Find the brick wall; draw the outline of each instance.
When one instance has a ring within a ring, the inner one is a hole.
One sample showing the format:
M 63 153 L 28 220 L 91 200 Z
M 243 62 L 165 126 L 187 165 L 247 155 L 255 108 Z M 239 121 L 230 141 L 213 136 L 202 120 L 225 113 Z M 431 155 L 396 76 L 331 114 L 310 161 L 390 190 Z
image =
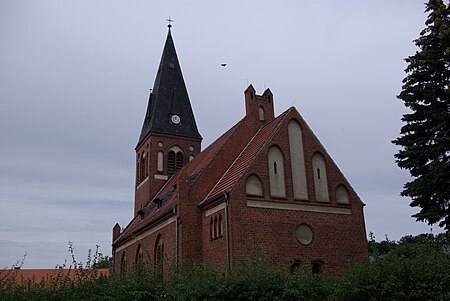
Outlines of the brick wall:
M 363 204 L 323 147 L 309 128 L 294 110 L 290 117 L 288 116 L 280 131 L 266 147 L 252 164 L 231 193 L 229 204 L 230 241 L 233 263 L 239 259 L 239 250 L 259 249 L 264 251 L 274 265 L 289 264 L 293 261 L 301 261 L 308 264 L 316 260 L 323 262 L 325 269 L 335 271 L 349 266 L 350 262 L 354 260 L 361 260 L 367 253 L 367 245 L 363 213 Z M 294 200 L 293 194 L 287 125 L 290 119 L 294 118 L 300 123 L 302 130 L 309 200 L 305 201 Z M 283 151 L 286 188 L 286 198 L 274 198 L 270 196 L 267 156 L 271 145 L 277 145 Z M 247 207 L 246 203 L 248 199 L 273 202 L 280 202 L 321 206 L 328 206 L 351 209 L 351 214 L 321 213 L 313 212 Z M 313 154 L 318 151 L 322 154 L 326 162 L 327 176 L 330 201 L 325 203 L 315 201 L 312 164 L 311 159 Z M 262 180 L 263 192 L 263 197 L 247 197 L 245 193 L 245 179 L 252 174 L 256 174 Z M 297 227 L 303 223 L 309 225 L 313 232 L 313 241 L 307 245 L 302 245 L 297 239 L 295 233 Z M 340 183 L 348 189 L 350 204 L 346 205 L 336 204 L 335 189 Z
M 127 271 L 131 271 L 133 267 L 136 263 L 138 246 L 141 245 L 143 253 L 143 262 L 149 262 L 153 267 L 155 262 L 155 249 L 158 236 L 161 235 L 164 243 L 164 273 L 166 274 L 170 272 L 175 263 L 175 246 L 176 227 L 174 222 L 155 232 L 139 240 L 133 237 L 120 244 L 124 245 L 131 241 L 135 242 L 127 247 L 119 251 L 116 251 L 114 258 L 114 271 L 118 273 L 120 272 L 120 263 L 123 253 L 126 252 L 128 260 L 127 267 Z M 151 227 L 142 232 L 151 231 Z M 136 236 L 140 235 L 142 233 L 137 233 Z M 157 227 L 157 224 L 153 226 Z
M 136 151 L 136 167 L 137 169 L 138 155 L 143 153 L 145 151 L 149 157 L 148 164 L 148 168 L 149 172 L 147 181 L 144 184 L 136 183 L 134 215 L 136 215 L 138 211 L 154 198 L 156 194 L 162 187 L 166 181 L 162 179 L 155 179 L 155 175 L 168 176 L 167 169 L 167 159 L 169 150 L 174 146 L 177 146 L 181 148 L 184 154 L 184 164 L 188 164 L 190 155 L 197 156 L 201 150 L 201 141 L 194 139 L 182 137 L 175 137 L 170 135 L 156 134 L 152 133 L 141 143 Z M 157 172 L 157 152 L 162 151 L 164 155 L 163 166 L 163 172 Z M 193 150 L 189 150 L 192 145 Z M 163 145 L 160 146 L 160 141 Z

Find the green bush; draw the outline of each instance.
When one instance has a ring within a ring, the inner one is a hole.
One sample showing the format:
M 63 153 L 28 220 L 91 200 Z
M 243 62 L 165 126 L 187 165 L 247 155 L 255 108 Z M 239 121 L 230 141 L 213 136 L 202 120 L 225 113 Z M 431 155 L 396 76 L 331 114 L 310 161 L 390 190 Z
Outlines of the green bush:
M 397 244 L 390 253 L 372 257 L 372 262 L 368 262 L 363 265 L 356 266 L 346 272 L 336 283 L 334 293 L 334 300 L 351 300 L 355 301 L 362 300 L 450 300 L 450 255 L 447 248 L 432 239 L 416 240 L 412 242 L 406 239 Z
M 267 260 L 260 256 L 250 256 L 244 259 L 235 267 L 231 267 L 227 275 L 217 272 L 208 264 L 197 264 L 188 269 L 181 266 L 182 273 L 178 273 L 176 269 L 169 269 L 164 281 L 156 275 L 152 264 L 141 263 L 125 276 L 113 275 L 108 277 L 98 276 L 95 269 L 79 269 L 77 276 L 73 281 L 62 274 L 49 280 L 36 283 L 16 283 L 14 270 L 0 272 L 0 300 L 179 300 L 328 300 L 332 301 L 349 300 L 450 300 L 450 253 L 448 236 L 435 236 L 423 235 L 415 237 L 406 237 L 398 242 L 389 241 L 389 252 L 384 251 L 372 255 L 364 264 L 356 265 L 338 277 L 330 275 L 312 275 L 308 269 L 304 268 L 292 274 L 287 273 L 287 267 L 274 270 L 266 265 Z

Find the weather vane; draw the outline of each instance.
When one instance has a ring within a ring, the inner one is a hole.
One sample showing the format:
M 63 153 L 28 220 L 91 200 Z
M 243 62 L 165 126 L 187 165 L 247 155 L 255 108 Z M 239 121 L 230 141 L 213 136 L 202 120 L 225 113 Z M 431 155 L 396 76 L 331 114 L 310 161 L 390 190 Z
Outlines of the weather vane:
M 166 21 L 169 23 L 168 26 L 168 28 L 171 28 L 172 27 L 171 22 L 175 21 L 173 20 L 169 17 Z

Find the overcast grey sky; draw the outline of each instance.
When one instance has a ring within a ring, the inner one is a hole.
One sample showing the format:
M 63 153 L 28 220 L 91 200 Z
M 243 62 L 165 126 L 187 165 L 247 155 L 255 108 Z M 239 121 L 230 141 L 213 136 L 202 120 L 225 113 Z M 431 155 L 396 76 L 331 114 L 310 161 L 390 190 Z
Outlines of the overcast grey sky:
M 103 254 L 110 254 L 111 232 L 116 221 L 123 227 L 132 219 L 134 194 L 134 152 L 167 32 L 166 18 L 174 19 L 172 33 L 199 129 L 204 138 L 203 149 L 244 116 L 243 90 L 251 83 L 260 94 L 268 87 L 273 91 L 276 115 L 295 105 L 364 202 L 367 233 L 372 230 L 379 240 L 386 234 L 392 239 L 430 231 L 429 225 L 414 222 L 408 199 L 398 196 L 409 175 L 396 166 L 393 158 L 396 148 L 389 142 L 399 134 L 401 115 L 407 111 L 396 97 L 400 91 L 406 65 L 403 59 L 416 51 L 413 41 L 424 27 L 424 0 L 286 1 L 118 1 L 0 0 L 0 268 L 10 266 L 28 252 L 24 268 L 51 268 L 69 258 L 67 242 L 74 241 L 76 259 L 86 261 L 87 249 L 99 244 Z

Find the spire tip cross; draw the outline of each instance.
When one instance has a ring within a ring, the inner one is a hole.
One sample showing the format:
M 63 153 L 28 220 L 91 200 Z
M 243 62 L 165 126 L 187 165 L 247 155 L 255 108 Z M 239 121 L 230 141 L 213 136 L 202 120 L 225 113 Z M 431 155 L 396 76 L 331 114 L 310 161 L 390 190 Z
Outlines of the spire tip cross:
M 169 17 L 166 21 L 168 22 L 168 27 L 171 28 L 172 27 L 171 23 L 175 20 L 173 20 Z

